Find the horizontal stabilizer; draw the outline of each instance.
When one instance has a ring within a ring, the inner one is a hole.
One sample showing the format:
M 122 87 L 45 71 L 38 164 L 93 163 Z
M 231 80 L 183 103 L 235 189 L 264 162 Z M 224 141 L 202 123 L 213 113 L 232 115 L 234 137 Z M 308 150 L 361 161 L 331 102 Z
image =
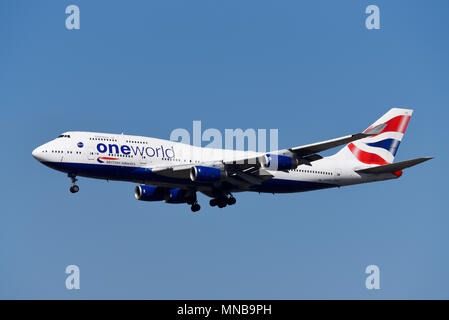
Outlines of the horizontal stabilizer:
M 370 173 L 375 174 L 386 173 L 390 173 L 394 172 L 411 167 L 423 162 L 424 162 L 434 158 L 432 157 L 425 157 L 421 158 L 418 158 L 404 161 L 395 163 L 368 168 L 366 169 L 356 170 L 357 173 Z

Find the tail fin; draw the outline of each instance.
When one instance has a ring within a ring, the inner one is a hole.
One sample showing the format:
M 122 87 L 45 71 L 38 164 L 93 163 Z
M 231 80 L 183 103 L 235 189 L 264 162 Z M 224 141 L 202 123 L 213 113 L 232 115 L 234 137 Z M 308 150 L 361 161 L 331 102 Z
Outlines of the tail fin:
M 385 124 L 384 128 L 379 134 L 350 143 L 335 154 L 335 157 L 344 160 L 353 161 L 356 166 L 365 167 L 376 165 L 384 165 L 393 163 L 397 151 L 413 112 L 414 111 L 410 109 L 392 108 L 368 128 L 364 132 L 380 124 Z

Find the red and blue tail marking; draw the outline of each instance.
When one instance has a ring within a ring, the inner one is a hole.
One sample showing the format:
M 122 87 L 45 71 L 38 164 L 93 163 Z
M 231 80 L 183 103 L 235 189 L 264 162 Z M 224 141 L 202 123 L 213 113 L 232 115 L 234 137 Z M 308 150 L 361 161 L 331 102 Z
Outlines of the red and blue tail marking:
M 377 125 L 384 123 L 387 124 L 382 131 L 378 134 L 349 144 L 344 148 L 350 151 L 353 157 L 355 157 L 361 163 L 369 165 L 383 165 L 392 163 L 396 154 L 411 117 L 413 110 L 405 109 L 393 108 L 384 115 L 369 127 L 365 132 Z

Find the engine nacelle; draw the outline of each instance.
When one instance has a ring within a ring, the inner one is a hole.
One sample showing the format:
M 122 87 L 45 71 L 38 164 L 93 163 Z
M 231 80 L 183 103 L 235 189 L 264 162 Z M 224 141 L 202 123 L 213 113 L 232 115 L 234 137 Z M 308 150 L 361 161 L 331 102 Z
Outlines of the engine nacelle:
M 146 201 L 160 201 L 164 200 L 164 197 L 166 193 L 166 189 L 158 187 L 142 185 L 138 186 L 136 186 L 135 191 L 135 197 L 137 200 Z
M 266 154 L 261 158 L 261 162 L 263 167 L 269 170 L 273 170 L 280 171 L 295 169 L 299 166 L 299 162 L 296 158 L 287 156 L 271 154 Z
M 168 196 L 165 200 L 166 203 L 193 203 L 195 200 L 195 193 L 188 190 L 178 188 L 168 189 Z
M 203 182 L 201 181 L 208 182 L 218 181 L 220 180 L 226 175 L 225 171 L 221 170 L 220 168 L 203 166 L 196 166 L 191 168 L 190 177 L 192 181 Z

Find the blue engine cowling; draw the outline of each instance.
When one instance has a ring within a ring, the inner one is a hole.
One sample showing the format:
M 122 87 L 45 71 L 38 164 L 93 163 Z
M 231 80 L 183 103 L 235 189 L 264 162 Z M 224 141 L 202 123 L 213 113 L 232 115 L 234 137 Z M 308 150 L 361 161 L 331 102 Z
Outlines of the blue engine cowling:
M 141 186 L 136 186 L 135 191 L 135 197 L 137 200 L 146 201 L 163 201 L 166 193 L 166 189 L 159 187 L 140 185 Z
M 141 185 L 135 187 L 135 196 L 137 200 L 146 201 L 164 201 L 167 203 L 192 203 L 196 200 L 196 196 L 195 192 L 178 188 L 171 189 L 160 187 Z
M 263 156 L 263 166 L 268 169 L 271 170 L 281 171 L 293 169 L 297 168 L 298 164 L 298 159 L 287 156 L 279 155 L 267 154 Z
M 190 177 L 192 181 L 205 182 L 219 181 L 225 174 L 225 172 L 219 168 L 203 166 L 196 166 L 191 168 Z
M 189 204 L 193 203 L 196 199 L 196 197 L 195 193 L 188 190 L 178 188 L 168 189 L 168 196 L 165 200 L 166 203 L 189 203 Z

